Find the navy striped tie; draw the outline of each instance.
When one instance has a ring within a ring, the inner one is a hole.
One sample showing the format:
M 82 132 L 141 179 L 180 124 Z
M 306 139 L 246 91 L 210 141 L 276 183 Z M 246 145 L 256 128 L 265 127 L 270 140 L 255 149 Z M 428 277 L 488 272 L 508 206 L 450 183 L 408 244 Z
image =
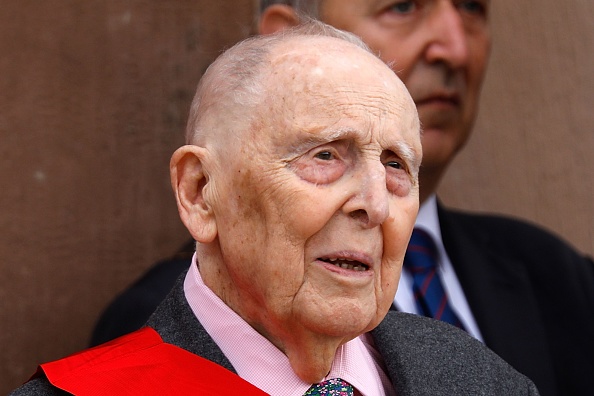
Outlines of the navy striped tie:
M 409 271 L 412 276 L 413 282 L 413 291 L 417 307 L 420 313 L 425 316 L 434 318 L 455 325 L 463 330 L 463 325 L 453 310 L 448 302 L 447 296 L 437 273 L 437 248 L 433 240 L 429 234 L 421 229 L 414 228 L 411 238 L 404 260 L 404 267 Z

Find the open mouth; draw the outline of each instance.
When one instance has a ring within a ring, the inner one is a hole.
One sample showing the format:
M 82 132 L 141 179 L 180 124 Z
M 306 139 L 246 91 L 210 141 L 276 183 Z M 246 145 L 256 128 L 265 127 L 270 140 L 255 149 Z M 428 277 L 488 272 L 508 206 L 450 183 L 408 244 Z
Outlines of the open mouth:
M 369 266 L 360 262 L 356 260 L 352 260 L 344 258 L 319 258 L 318 260 L 334 265 L 341 268 L 350 270 L 359 271 L 367 271 L 369 268 Z

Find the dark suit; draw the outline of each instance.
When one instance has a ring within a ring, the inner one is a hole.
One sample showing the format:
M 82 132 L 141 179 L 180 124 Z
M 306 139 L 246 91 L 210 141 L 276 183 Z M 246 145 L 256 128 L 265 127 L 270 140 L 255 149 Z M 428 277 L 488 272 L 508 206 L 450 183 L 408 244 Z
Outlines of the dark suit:
M 594 393 L 594 262 L 580 255 L 553 235 L 529 224 L 501 217 L 472 215 L 438 208 L 443 242 L 486 344 L 518 370 L 533 380 L 543 395 L 589 395 Z
M 563 395 L 590 395 L 594 393 L 594 262 L 580 255 L 553 235 L 526 223 L 502 217 L 471 215 L 445 209 L 439 205 L 438 210 L 444 244 L 486 344 L 519 371 L 531 378 L 544 396 Z M 140 327 L 157 304 L 171 288 L 176 278 L 190 264 L 190 252 L 185 258 L 161 262 L 134 285 L 115 300 L 101 318 L 95 330 L 93 344 L 103 342 Z M 193 251 L 193 244 L 188 244 L 183 251 Z
M 376 347 L 383 358 L 388 372 L 398 396 L 431 395 L 538 395 L 536 387 L 525 377 L 517 372 L 482 344 L 463 332 L 449 325 L 429 319 L 398 312 L 390 312 L 384 321 L 372 333 Z M 197 320 L 188 304 L 183 291 L 183 276 L 173 290 L 151 317 L 147 324 L 156 330 L 164 341 L 178 346 L 234 371 L 229 361 Z M 44 377 L 34 380 L 15 391 L 11 396 L 50 395 L 62 394 L 50 385 Z M 143 378 L 130 378 L 132 382 Z

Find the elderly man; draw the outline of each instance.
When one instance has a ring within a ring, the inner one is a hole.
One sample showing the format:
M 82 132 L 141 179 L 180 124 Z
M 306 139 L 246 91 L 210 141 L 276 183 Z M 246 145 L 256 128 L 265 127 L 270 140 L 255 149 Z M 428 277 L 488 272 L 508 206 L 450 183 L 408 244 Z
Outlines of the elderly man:
M 418 211 L 418 174 L 421 158 L 419 123 L 414 103 L 399 78 L 354 37 L 317 23 L 280 35 L 261 37 L 243 42 L 221 56 L 204 75 L 193 104 L 187 131 L 187 144 L 176 151 L 171 158 L 171 177 L 181 219 L 197 242 L 195 257 L 188 271 L 148 322 L 149 327 L 107 345 L 40 367 L 44 375 L 26 385 L 15 395 L 42 394 L 56 390 L 50 384 L 75 394 L 88 389 L 104 394 L 147 393 L 205 394 L 205 389 L 215 389 L 214 394 L 258 394 L 257 388 L 276 395 L 331 394 L 349 395 L 466 394 L 538 394 L 533 384 L 474 339 L 454 327 L 429 319 L 393 312 L 382 322 L 393 300 L 407 243 Z M 209 380 L 210 368 L 204 368 L 204 387 L 184 386 L 186 376 L 194 378 L 193 371 L 178 367 L 179 355 L 147 352 L 143 342 L 159 344 L 159 337 L 192 365 L 195 360 L 183 354 L 190 351 L 234 372 L 256 388 L 226 390 L 227 381 L 213 385 Z M 138 365 L 140 375 L 121 376 Z
M 408 1 L 342 0 L 262 0 L 258 29 L 259 33 L 269 33 L 299 24 L 305 15 L 357 34 L 395 70 L 407 87 L 416 103 L 424 131 L 422 141 L 424 156 L 419 176 L 421 207 L 408 257 L 395 301 L 396 309 L 439 318 L 463 328 L 492 349 L 535 382 L 544 395 L 590 394 L 594 386 L 594 317 L 594 265 L 557 238 L 528 224 L 500 217 L 472 215 L 447 209 L 438 202 L 435 193 L 448 165 L 467 141 L 477 112 L 479 93 L 489 54 L 490 38 L 488 19 L 490 2 L 486 0 L 459 1 L 447 0 Z M 158 265 L 111 306 L 100 322 L 95 333 L 96 343 L 141 325 L 170 288 L 175 278 L 189 260 L 179 257 L 175 260 Z M 436 272 L 431 289 L 438 298 L 427 299 L 416 291 L 426 278 L 415 268 L 415 250 L 429 251 L 434 260 L 429 260 L 430 274 Z M 447 296 L 445 308 L 431 307 Z

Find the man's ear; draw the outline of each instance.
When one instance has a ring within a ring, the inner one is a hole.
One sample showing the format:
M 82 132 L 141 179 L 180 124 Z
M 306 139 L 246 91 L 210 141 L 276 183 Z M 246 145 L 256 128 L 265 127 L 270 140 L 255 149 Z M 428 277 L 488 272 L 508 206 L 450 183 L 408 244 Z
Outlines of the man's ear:
M 258 26 L 258 34 L 270 34 L 292 27 L 299 25 L 299 18 L 294 8 L 284 4 L 274 4 L 267 7 L 261 14 Z
M 184 224 L 196 241 L 203 243 L 210 243 L 215 239 L 217 232 L 215 216 L 209 202 L 205 197 L 205 190 L 210 179 L 204 169 L 204 159 L 207 154 L 206 148 L 190 145 L 185 145 L 175 151 L 170 162 L 170 176 L 177 203 L 179 214 Z

